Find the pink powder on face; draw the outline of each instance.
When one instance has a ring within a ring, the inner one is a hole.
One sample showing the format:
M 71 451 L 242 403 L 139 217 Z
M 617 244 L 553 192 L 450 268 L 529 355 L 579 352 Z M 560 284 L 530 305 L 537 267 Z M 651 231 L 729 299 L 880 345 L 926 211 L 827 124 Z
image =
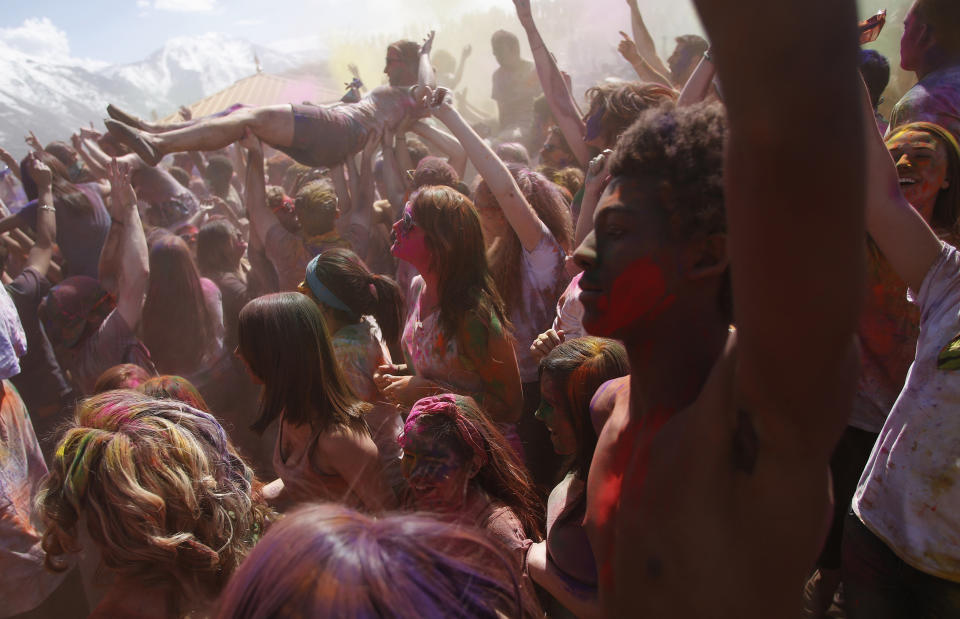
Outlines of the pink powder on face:
M 650 258 L 644 257 L 633 261 L 617 276 L 610 290 L 603 296 L 597 300 L 597 309 L 604 314 L 600 320 L 603 333 L 613 334 L 641 319 L 654 320 L 673 304 L 675 297 L 667 294 L 665 281 L 661 268 Z

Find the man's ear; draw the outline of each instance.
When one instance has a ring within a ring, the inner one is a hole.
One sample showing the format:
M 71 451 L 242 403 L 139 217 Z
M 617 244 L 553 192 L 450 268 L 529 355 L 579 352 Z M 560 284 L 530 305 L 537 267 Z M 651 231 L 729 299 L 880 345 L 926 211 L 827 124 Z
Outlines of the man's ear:
M 693 280 L 722 275 L 729 265 L 729 258 L 727 252 L 727 234 L 714 234 L 703 238 L 690 242 L 686 251 L 685 262 L 686 279 Z

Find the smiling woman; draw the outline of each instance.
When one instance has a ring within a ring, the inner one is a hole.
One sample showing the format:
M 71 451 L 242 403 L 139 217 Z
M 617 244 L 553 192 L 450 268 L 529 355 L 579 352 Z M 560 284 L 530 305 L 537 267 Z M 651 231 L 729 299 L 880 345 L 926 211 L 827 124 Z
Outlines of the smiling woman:
M 960 209 L 960 146 L 952 134 L 937 124 L 917 121 L 898 128 L 886 139 L 886 145 L 897 166 L 901 190 L 905 198 L 921 215 L 928 224 L 939 232 L 950 232 L 956 234 Z

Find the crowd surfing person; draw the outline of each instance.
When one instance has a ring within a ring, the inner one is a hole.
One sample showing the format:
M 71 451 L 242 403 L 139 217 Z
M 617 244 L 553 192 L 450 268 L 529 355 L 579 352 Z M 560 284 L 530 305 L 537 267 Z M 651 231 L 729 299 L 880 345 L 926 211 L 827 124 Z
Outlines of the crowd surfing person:
M 243 107 L 227 114 L 189 122 L 184 126 L 151 133 L 140 130 L 144 127 L 139 120 L 111 106 L 108 111 L 115 119 L 105 121 L 109 131 L 134 151 L 149 165 L 155 165 L 168 153 L 217 150 L 238 141 L 247 128 L 258 138 L 301 163 L 314 167 L 327 167 L 340 164 L 363 147 L 372 131 L 380 135 L 385 128 L 394 129 L 405 120 L 421 115 L 419 102 L 427 86 L 435 85 L 434 74 L 429 58 L 433 37 L 432 32 L 421 47 L 412 41 L 399 41 L 388 46 L 385 70 L 390 84 L 373 89 L 357 103 L 342 103 L 327 107 L 310 104 L 286 104 L 253 108 Z

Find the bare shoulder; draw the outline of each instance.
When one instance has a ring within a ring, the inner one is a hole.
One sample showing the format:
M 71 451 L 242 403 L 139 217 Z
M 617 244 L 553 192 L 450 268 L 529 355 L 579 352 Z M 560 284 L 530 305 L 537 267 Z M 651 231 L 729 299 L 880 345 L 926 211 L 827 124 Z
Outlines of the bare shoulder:
M 324 462 L 329 462 L 343 458 L 347 461 L 359 459 L 376 459 L 378 454 L 377 447 L 370 436 L 353 428 L 345 427 L 336 427 L 320 434 L 317 439 L 317 451 Z
M 617 405 L 628 406 L 630 399 L 630 375 L 606 381 L 599 387 L 590 402 L 590 412 L 595 432 L 599 435 L 603 427 Z

